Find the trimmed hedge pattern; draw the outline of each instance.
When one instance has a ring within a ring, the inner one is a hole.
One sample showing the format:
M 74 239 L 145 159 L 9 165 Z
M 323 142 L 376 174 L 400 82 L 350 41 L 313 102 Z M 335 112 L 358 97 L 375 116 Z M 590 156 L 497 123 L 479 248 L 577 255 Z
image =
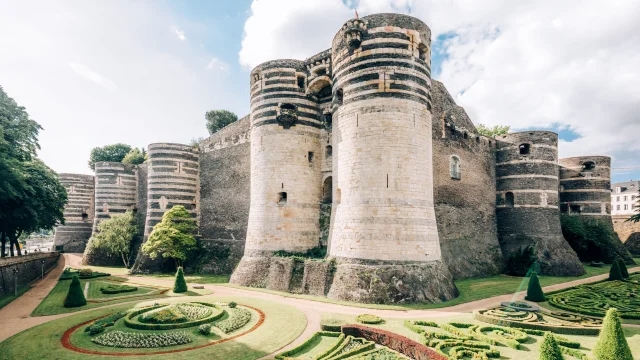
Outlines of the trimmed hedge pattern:
M 78 270 L 80 269 L 69 268 L 65 268 L 59 279 L 60 280 L 71 280 L 75 274 L 77 276 L 81 279 L 87 279 L 99 277 L 104 277 L 112 275 L 108 273 L 96 272 L 91 272 L 91 274 L 89 274 L 85 270 L 84 275 Z M 86 269 L 89 270 L 91 269 Z
M 622 318 L 629 319 L 640 319 L 640 285 L 632 281 L 607 281 L 591 284 L 581 285 L 548 295 L 548 300 L 551 305 L 557 308 L 586 315 L 593 316 L 603 317 L 609 308 L 616 308 Z
M 375 342 L 375 343 L 396 351 L 412 359 L 419 360 L 448 360 L 448 357 L 439 353 L 425 345 L 412 340 L 404 336 L 380 329 L 359 325 L 346 325 L 341 328 L 344 334 L 363 338 Z
M 167 347 L 186 344 L 192 342 L 191 338 L 189 336 L 185 331 L 162 333 L 140 333 L 116 331 L 112 331 L 91 339 L 91 341 L 99 345 L 111 347 L 126 348 L 154 348 Z
M 121 285 L 111 284 L 100 288 L 100 291 L 104 294 L 116 294 L 121 293 L 132 292 L 137 291 L 138 288 L 134 286 L 126 285 Z
M 375 315 L 369 314 L 361 314 L 356 317 L 356 321 L 363 324 L 379 324 L 383 322 L 383 319 Z
M 228 334 L 241 328 L 247 324 L 251 320 L 252 316 L 251 312 L 248 309 L 237 307 L 228 310 L 229 316 L 228 318 L 215 323 L 214 325 L 226 334 Z
M 327 331 L 340 332 L 341 330 L 341 326 L 345 325 L 346 323 L 345 321 L 338 319 L 322 319 L 320 323 L 321 328 L 323 331 Z
M 281 360 L 290 358 L 299 353 L 305 351 L 310 348 L 312 344 L 316 342 L 318 338 L 325 336 L 326 337 L 333 337 L 337 338 L 337 342 L 335 346 L 329 349 L 325 353 L 320 355 L 316 357 L 317 359 L 324 358 L 331 352 L 333 352 L 337 346 L 341 343 L 344 338 L 344 334 L 332 332 L 324 332 L 322 331 L 314 333 L 311 337 L 301 344 L 287 351 L 281 353 L 275 356 L 275 359 Z
M 206 323 L 210 323 L 224 316 L 225 312 L 217 304 L 197 303 L 187 303 L 175 304 L 171 306 L 186 304 L 198 304 L 210 307 L 212 312 L 209 316 L 192 321 L 173 323 L 146 323 L 139 321 L 138 315 L 168 306 L 169 305 L 159 305 L 140 309 L 130 312 L 124 319 L 125 324 L 128 328 L 143 330 L 166 330 L 184 328 L 196 326 Z

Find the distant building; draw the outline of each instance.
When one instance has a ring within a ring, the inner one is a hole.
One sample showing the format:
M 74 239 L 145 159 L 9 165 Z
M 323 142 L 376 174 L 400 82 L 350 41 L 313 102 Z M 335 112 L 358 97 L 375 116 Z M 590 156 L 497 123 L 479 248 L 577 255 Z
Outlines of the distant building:
M 635 205 L 637 204 L 639 197 L 640 180 L 632 180 L 632 181 L 616 183 L 612 184 L 611 203 L 611 215 L 633 215 L 635 212 Z

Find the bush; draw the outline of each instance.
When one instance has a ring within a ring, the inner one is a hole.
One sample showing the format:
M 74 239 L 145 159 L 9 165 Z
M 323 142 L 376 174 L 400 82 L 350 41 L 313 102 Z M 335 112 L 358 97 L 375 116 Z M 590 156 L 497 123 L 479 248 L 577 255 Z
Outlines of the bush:
M 128 312 L 122 311 L 97 320 L 92 324 L 86 328 L 85 327 L 85 332 L 89 332 L 93 335 L 103 331 L 105 327 L 113 326 L 116 321 L 127 315 Z
M 91 339 L 91 341 L 99 345 L 111 347 L 126 348 L 154 348 L 167 347 L 186 344 L 192 342 L 191 338 L 189 336 L 185 331 L 157 333 L 136 333 L 117 331 L 113 331 Z
M 603 321 L 603 326 L 598 341 L 593 350 L 596 360 L 633 360 L 633 358 L 628 344 L 625 338 L 620 319 L 617 310 L 614 308 L 609 308 Z
M 90 325 L 87 329 L 87 333 L 88 331 L 90 335 L 95 335 L 104 331 L 105 327 L 105 326 L 100 325 L 96 324 L 92 324 L 94 325 Z
M 369 314 L 361 314 L 356 317 L 356 321 L 365 324 L 379 324 L 383 322 L 383 319 L 375 315 Z
M 82 289 L 79 278 L 75 275 L 74 275 L 71 282 L 68 293 L 64 301 L 64 307 L 68 308 L 75 307 L 85 306 L 87 302 Z
M 326 331 L 339 332 L 341 331 L 341 327 L 342 325 L 346 325 L 346 322 L 342 320 L 338 319 L 324 319 L 320 322 L 321 330 Z
M 188 290 L 182 267 L 178 267 L 177 272 L 175 277 L 175 281 L 173 291 L 175 293 L 182 293 L 187 291 Z
M 215 323 L 215 326 L 219 328 L 223 333 L 228 334 L 243 327 L 250 321 L 252 316 L 250 311 L 246 309 L 242 308 L 232 308 L 229 312 L 229 317 L 226 319 Z
M 521 247 L 516 251 L 509 256 L 506 261 L 506 267 L 505 272 L 510 275 L 519 276 L 526 276 L 529 272 L 536 264 L 536 257 L 534 248 L 531 246 L 527 246 L 525 247 Z
M 614 261 L 610 269 L 609 278 L 610 281 L 619 280 L 623 280 L 619 265 L 617 261 Z
M 78 272 L 80 276 L 87 277 L 92 276 L 93 272 L 91 269 L 87 268 L 80 268 Z
M 137 290 L 137 287 L 133 286 L 125 285 L 108 285 L 100 288 L 100 291 L 104 294 L 115 294 L 128 292 L 132 292 Z
M 628 279 L 629 277 L 629 273 L 625 263 L 623 259 L 619 259 L 617 260 L 621 275 L 623 278 Z
M 199 332 L 204 335 L 209 335 L 211 332 L 211 325 L 209 324 L 202 324 L 204 325 L 200 325 L 198 329 Z
M 525 299 L 529 301 L 538 302 L 542 302 L 546 300 L 542 289 L 536 272 L 533 272 L 529 281 L 527 292 Z
M 564 358 L 556 341 L 554 337 L 550 333 L 544 334 L 544 339 L 540 347 L 540 355 L 539 360 L 563 360 Z
M 233 309 L 234 308 L 238 305 L 236 303 L 232 301 L 233 302 L 228 303 L 228 307 Z
M 612 223 L 585 216 L 576 216 L 564 214 L 560 217 L 563 236 L 572 248 L 577 254 L 581 261 L 585 262 L 594 261 L 601 261 L 607 263 L 612 263 L 615 259 L 620 258 L 625 259 L 627 263 L 632 263 L 632 257 L 619 238 L 611 226 Z

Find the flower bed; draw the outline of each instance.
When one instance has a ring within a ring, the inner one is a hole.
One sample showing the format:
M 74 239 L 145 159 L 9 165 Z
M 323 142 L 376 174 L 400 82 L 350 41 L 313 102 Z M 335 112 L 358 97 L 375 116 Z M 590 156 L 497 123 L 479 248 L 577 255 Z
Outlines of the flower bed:
M 186 344 L 193 341 L 185 331 L 160 333 L 142 333 L 115 331 L 113 331 L 94 338 L 90 340 L 99 345 L 111 347 L 126 348 L 156 348 L 173 346 Z
M 228 334 L 241 328 L 247 324 L 251 320 L 252 316 L 250 311 L 244 308 L 235 307 L 228 311 L 229 315 L 227 319 L 216 322 L 214 325 L 226 334 Z
M 203 303 L 180 303 L 171 305 L 162 305 L 136 310 L 127 315 L 124 320 L 126 326 L 133 329 L 148 330 L 165 330 L 192 327 L 206 323 L 210 323 L 222 317 L 225 312 L 221 309 L 219 305 Z

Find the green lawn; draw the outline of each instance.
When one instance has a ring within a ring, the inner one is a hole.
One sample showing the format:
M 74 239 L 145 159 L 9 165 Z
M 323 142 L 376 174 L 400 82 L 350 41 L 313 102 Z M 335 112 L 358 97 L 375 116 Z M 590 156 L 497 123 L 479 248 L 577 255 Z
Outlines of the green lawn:
M 260 358 L 281 348 L 296 339 L 303 331 L 307 324 L 305 315 L 294 307 L 254 298 L 205 296 L 197 300 L 208 302 L 227 302 L 234 301 L 242 305 L 247 305 L 258 308 L 265 313 L 265 322 L 254 331 L 230 341 L 193 350 L 169 354 L 148 356 L 128 356 L 127 359 L 164 359 L 191 360 L 196 359 L 225 360 L 229 359 L 240 360 L 251 360 Z M 120 305 L 78 314 L 52 321 L 24 331 L 0 343 L 0 359 L 32 359 L 39 358 L 72 360 L 89 359 L 104 359 L 106 356 L 77 353 L 66 349 L 60 343 L 62 335 L 67 329 L 85 321 L 130 308 L 133 305 Z M 83 332 L 75 332 L 70 339 L 74 345 L 103 350 L 107 349 L 116 352 L 156 352 L 160 350 L 168 350 L 172 348 L 154 349 L 121 349 L 99 346 L 88 341 L 89 335 Z M 188 333 L 195 341 L 197 328 L 187 328 Z M 221 339 L 219 335 L 212 335 L 208 338 L 200 341 L 213 341 Z M 249 328 L 258 321 L 257 315 L 245 328 Z M 184 301 L 184 299 L 164 299 L 163 302 L 171 302 Z M 149 305 L 155 301 L 146 301 L 137 305 Z
M 0 297 L 0 309 L 7 305 L 19 297 L 31 288 L 32 287 L 28 285 L 17 289 L 19 290 L 18 291 L 18 295 L 17 296 L 13 294 Z
M 153 292 L 140 298 L 135 298 L 120 296 L 112 301 L 103 301 L 94 303 L 88 302 L 85 306 L 73 308 L 65 308 L 63 304 L 69 288 L 70 280 L 61 280 L 56 285 L 42 302 L 32 312 L 31 316 L 40 316 L 61 314 L 74 312 L 108 305 L 134 301 L 142 301 L 155 298 L 163 298 L 175 296 L 198 296 L 211 293 L 211 290 L 197 290 L 189 291 L 185 293 L 175 294 L 170 291 L 164 294 L 158 294 L 158 292 Z M 102 277 L 92 279 L 80 280 L 82 289 L 84 290 L 86 282 L 102 282 L 109 279 L 126 280 L 121 278 L 111 277 Z
M 117 282 L 113 282 L 97 280 L 95 281 L 91 281 L 89 286 L 88 293 L 88 299 L 97 299 L 102 300 L 125 297 L 130 296 L 137 296 L 147 294 L 153 291 L 158 290 L 150 287 L 146 287 L 136 284 L 130 284 L 137 287 L 137 291 L 119 293 L 115 294 L 105 294 L 101 292 L 100 288 L 105 287 L 109 285 L 120 285 L 121 283 Z
M 230 275 L 223 275 L 201 274 L 195 275 L 185 275 L 185 279 L 188 284 L 223 284 L 229 282 Z M 163 279 L 173 279 L 175 276 L 175 274 L 151 274 L 147 275 L 134 275 L 134 277 L 144 277 Z

